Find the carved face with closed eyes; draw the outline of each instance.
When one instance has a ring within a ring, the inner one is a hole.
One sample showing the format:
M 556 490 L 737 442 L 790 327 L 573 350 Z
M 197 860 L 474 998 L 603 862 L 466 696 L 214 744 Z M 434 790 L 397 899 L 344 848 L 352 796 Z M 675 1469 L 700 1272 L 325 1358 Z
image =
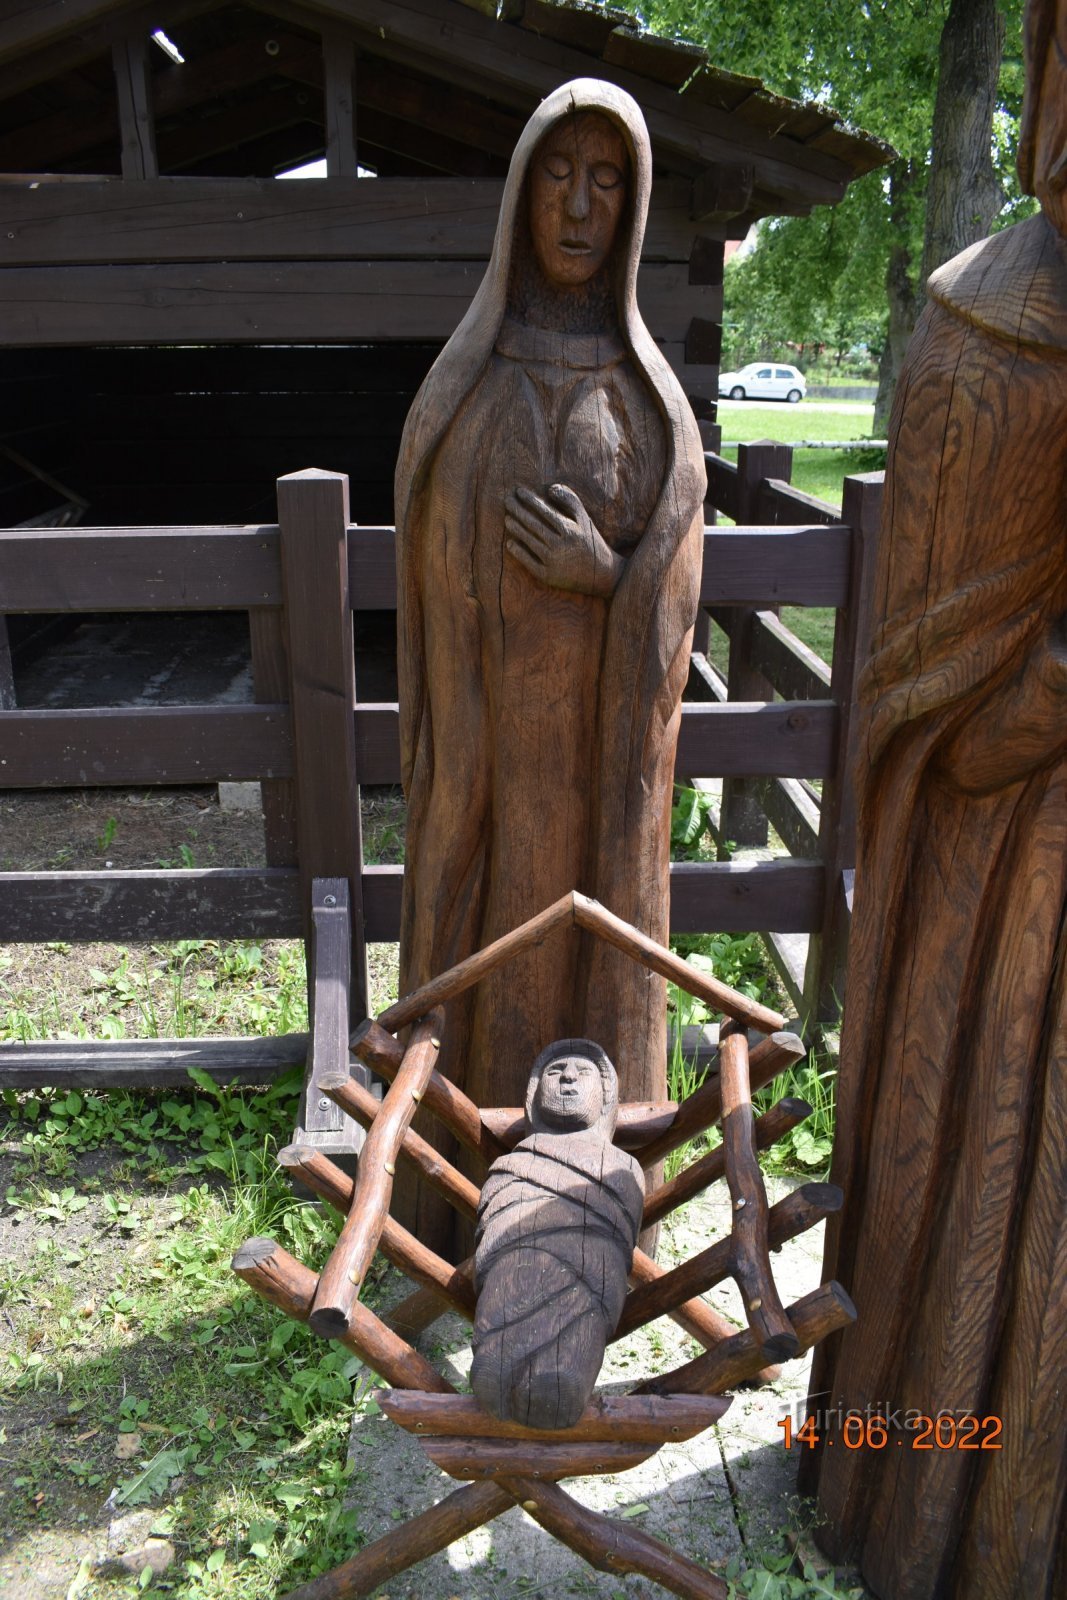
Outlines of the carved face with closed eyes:
M 536 258 L 544 276 L 556 289 L 573 289 L 588 283 L 604 265 L 610 254 L 627 198 L 629 160 L 623 136 L 609 118 L 595 111 L 565 116 L 550 129 L 536 150 L 529 172 L 529 220 Z

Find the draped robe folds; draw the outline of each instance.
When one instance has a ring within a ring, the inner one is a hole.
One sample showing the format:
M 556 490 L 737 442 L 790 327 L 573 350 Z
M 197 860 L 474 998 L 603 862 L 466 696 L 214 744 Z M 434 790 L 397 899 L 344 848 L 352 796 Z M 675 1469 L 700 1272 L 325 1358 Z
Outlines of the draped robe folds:
M 1067 1593 L 1067 1416 L 1062 1389 L 1067 1363 L 1067 996 L 1064 925 L 1067 902 L 1067 677 L 1052 679 L 1063 710 L 1036 737 L 1027 720 L 1027 665 L 1067 609 L 1067 245 L 1041 216 L 977 245 L 936 274 L 897 392 L 874 610 L 882 622 L 861 688 L 866 738 L 860 764 L 860 851 L 843 1036 L 834 1174 L 847 1193 L 840 1220 L 828 1225 L 826 1271 L 848 1286 L 858 1308 L 857 1326 L 816 1350 L 811 1408 L 1001 1418 L 1000 1450 L 916 1449 L 828 1450 L 802 1464 L 802 1487 L 817 1488 L 827 1549 L 858 1560 L 868 1584 L 893 1600 L 1013 1600 Z
M 403 994 L 526 920 L 572 889 L 588 893 L 659 941 L 668 937 L 670 811 L 676 743 L 699 587 L 705 482 L 702 451 L 692 411 L 636 309 L 636 278 L 652 173 L 647 134 L 635 102 L 612 85 L 579 79 L 543 101 L 520 140 L 505 189 L 492 260 L 471 309 L 429 375 L 409 415 L 397 470 L 398 606 L 402 762 L 408 807 L 400 981 Z M 482 1106 L 520 1104 L 529 1060 L 560 1035 L 583 1034 L 599 1040 L 616 1063 L 625 1099 L 665 1098 L 666 996 L 664 981 L 614 950 L 566 928 L 447 1006 L 439 1069 Z M 601 333 L 563 333 L 517 319 L 508 298 L 516 239 L 522 239 L 525 172 L 541 137 L 562 116 L 591 109 L 611 118 L 624 136 L 631 164 L 628 199 L 608 268 L 616 326 Z M 625 567 L 612 595 L 603 599 L 543 584 L 504 549 L 504 497 L 521 486 L 542 495 L 557 482 L 573 490 Z M 393 1208 L 400 1221 L 447 1254 L 453 1224 L 438 1198 L 399 1173 Z M 480 1177 L 474 1165 L 425 1117 L 418 1129 Z
M 496 1159 L 483 1188 L 475 1263 L 477 1300 L 471 1380 L 474 1393 L 494 1415 L 529 1426 L 568 1427 L 574 1424 L 588 1400 L 588 1392 L 576 1381 L 574 1367 L 589 1367 L 588 1351 L 596 1351 L 593 1378 L 621 1314 L 644 1198 L 643 1178 L 639 1162 L 604 1139 L 595 1139 L 584 1131 L 572 1134 L 535 1133 L 522 1140 L 509 1155 Z

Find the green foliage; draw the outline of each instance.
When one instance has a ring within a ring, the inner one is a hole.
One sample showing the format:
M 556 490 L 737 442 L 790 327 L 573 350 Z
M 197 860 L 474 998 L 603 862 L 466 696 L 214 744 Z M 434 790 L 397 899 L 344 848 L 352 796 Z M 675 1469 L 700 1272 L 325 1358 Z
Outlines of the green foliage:
M 771 0 L 646 0 L 642 14 L 657 32 L 687 37 L 707 47 L 712 63 L 732 71 L 759 76 L 771 89 L 791 97 L 828 103 L 853 124 L 888 141 L 900 155 L 893 170 L 896 194 L 891 197 L 887 171 L 876 171 L 852 184 L 844 201 L 834 209 L 817 208 L 810 218 L 768 219 L 760 225 L 758 246 L 746 260 L 730 264 L 726 273 L 723 365 L 732 367 L 757 358 L 788 358 L 798 345 L 825 344 L 839 360 L 859 344 L 878 354 L 886 328 L 885 272 L 892 243 L 907 243 L 915 277 L 921 254 L 941 34 L 950 0 L 823 0 L 819 5 Z M 1023 0 L 1002 0 L 1007 36 L 993 131 L 994 167 L 1005 200 L 996 227 L 1030 213 L 1034 203 L 1020 194 L 1014 168 L 1022 90 L 1021 23 Z
M 73 1494 L 95 1508 L 107 1498 L 120 1509 L 159 1508 L 152 1530 L 171 1539 L 179 1555 L 165 1576 L 96 1578 L 89 1567 L 73 1583 L 80 1600 L 160 1600 L 174 1592 L 189 1600 L 245 1600 L 286 1591 L 334 1565 L 360 1543 L 355 1514 L 345 1510 L 347 1436 L 360 1365 L 345 1348 L 324 1345 L 302 1325 L 289 1322 L 234 1280 L 229 1263 L 234 1248 L 251 1234 L 271 1234 L 299 1258 L 319 1265 L 335 1241 L 340 1219 L 295 1195 L 273 1161 L 276 1148 L 290 1138 L 298 1103 L 299 1073 L 266 1091 L 236 1092 L 194 1072 L 192 1088 L 151 1094 L 45 1090 L 30 1096 L 4 1094 L 0 1133 L 30 1170 L 62 1155 L 82 1168 L 78 1183 L 55 1187 L 20 1180 L 9 1188 L 5 1208 L 11 1225 L 46 1231 L 28 1261 L 0 1266 L 0 1304 L 17 1334 L 0 1353 L 0 1394 L 20 1418 L 19 1435 L 9 1443 L 5 1523 L 11 1530 L 47 1526 Z M 85 1248 L 51 1244 L 72 1221 Z M 240 951 L 233 961 L 254 982 L 255 959 Z M 116 1438 L 131 1440 L 130 1460 L 115 1459 Z M 149 1188 L 134 1195 L 123 1185 L 136 1174 Z M 147 1223 L 127 1245 L 138 1212 Z M 373 1273 L 366 1294 L 373 1304 L 377 1280 Z

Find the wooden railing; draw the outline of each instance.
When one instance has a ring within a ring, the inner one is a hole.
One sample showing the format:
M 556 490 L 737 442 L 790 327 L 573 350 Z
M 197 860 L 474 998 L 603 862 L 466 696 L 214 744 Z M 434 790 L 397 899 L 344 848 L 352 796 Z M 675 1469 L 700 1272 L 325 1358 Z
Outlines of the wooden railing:
M 815 565 L 803 599 L 783 598 L 772 605 L 735 603 L 707 605 L 694 656 L 689 692 L 724 706 L 737 702 L 791 707 L 800 715 L 829 702 L 836 714 L 837 740 L 829 772 L 727 775 L 713 828 L 722 853 L 767 845 L 771 829 L 794 861 L 818 861 L 824 873 L 823 903 L 817 926 L 798 933 L 779 919 L 761 928 L 791 996 L 810 1025 L 823 1026 L 836 1020 L 842 987 L 855 855 L 855 820 L 851 773 L 853 754 L 851 732 L 857 678 L 867 654 L 866 598 L 880 519 L 883 473 L 847 476 L 840 508 L 791 487 L 792 448 L 767 441 L 739 446 L 737 465 L 708 452 L 708 522 L 720 514 L 736 520 L 741 535 L 754 523 L 764 532 L 803 521 L 824 528 L 822 549 L 813 539 L 808 551 Z M 780 604 L 834 607 L 832 663 L 827 663 L 781 622 L 778 612 Z M 718 671 L 709 656 L 712 626 L 722 631 L 729 646 L 727 671 Z M 821 580 L 841 561 L 847 575 L 830 599 Z
M 167 785 L 257 779 L 262 783 L 269 865 L 262 869 L 0 873 L 0 941 L 312 937 L 312 881 L 347 879 L 352 905 L 352 1014 L 367 1011 L 366 942 L 398 938 L 403 867 L 364 863 L 359 818 L 359 787 L 400 781 L 398 706 L 356 702 L 352 612 L 396 610 L 394 529 L 351 525 L 344 475 L 312 472 L 279 479 L 279 523 L 268 526 L 0 531 L 0 613 L 240 609 L 250 616 L 256 704 L 77 710 L 0 710 L 0 786 L 13 788 Z M 701 606 L 730 633 L 731 665 L 725 683 L 698 652 L 683 713 L 676 772 L 685 780 L 724 779 L 726 817 L 755 798 L 793 853 L 778 860 L 676 863 L 671 869 L 673 932 L 769 930 L 777 939 L 798 933 L 837 949 L 841 871 L 851 865 L 849 791 L 844 777 L 864 543 L 873 526 L 877 489 L 870 479 L 848 479 L 843 523 L 803 514 L 784 524 L 782 510 L 796 510 L 776 455 L 776 480 L 768 481 L 766 447 L 748 447 L 738 468 L 712 458 L 713 504 L 746 520 L 746 526 L 705 529 Z M 0 1083 L 180 1081 L 189 1041 L 153 1041 L 150 1048 L 137 1044 L 0 1046 Z M 198 1041 L 198 1063 L 221 1077 L 300 1059 L 308 1044 L 303 1035 L 266 1053 L 243 1041 Z M 774 613 L 782 605 L 832 606 L 839 616 L 832 674 L 782 626 Z M 302 1128 L 329 1149 L 340 1118 L 309 1081 Z M 821 803 L 805 785 L 822 783 Z

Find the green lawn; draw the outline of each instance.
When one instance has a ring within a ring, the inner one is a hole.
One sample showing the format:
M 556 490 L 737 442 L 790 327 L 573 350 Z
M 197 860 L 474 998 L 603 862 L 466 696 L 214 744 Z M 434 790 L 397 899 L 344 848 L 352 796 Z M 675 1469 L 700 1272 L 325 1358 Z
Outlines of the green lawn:
M 873 418 L 873 405 L 868 402 L 804 401 L 796 405 L 719 401 L 718 418 L 723 430 L 723 455 L 736 462 L 736 444 L 767 439 L 794 445 L 792 482 L 798 489 L 840 506 L 842 479 L 851 473 L 875 470 L 881 462 L 861 442 L 870 437 Z M 858 444 L 858 451 L 797 448 L 805 441 L 830 441 Z

